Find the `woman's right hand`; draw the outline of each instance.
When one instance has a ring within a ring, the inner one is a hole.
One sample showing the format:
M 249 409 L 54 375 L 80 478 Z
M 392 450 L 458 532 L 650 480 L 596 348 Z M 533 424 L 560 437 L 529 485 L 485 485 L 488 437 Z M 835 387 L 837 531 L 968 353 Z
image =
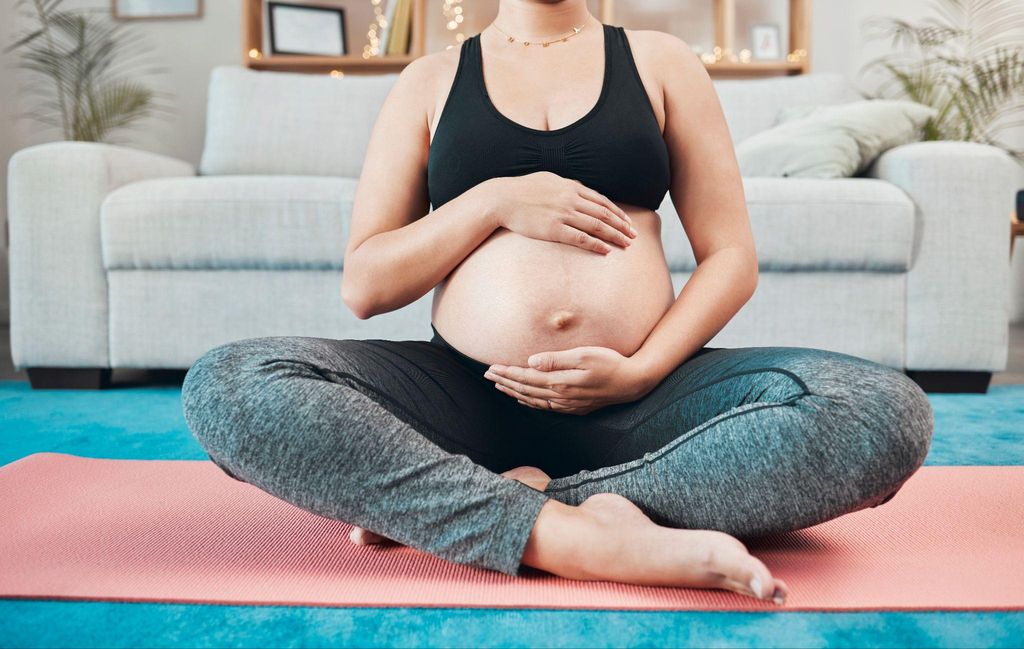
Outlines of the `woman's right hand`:
M 497 225 L 530 238 L 568 244 L 603 254 L 611 251 L 610 243 L 626 248 L 637 234 L 627 213 L 605 196 L 573 179 L 568 179 L 546 170 L 520 176 L 498 177 L 485 181 L 487 195 L 493 207 Z

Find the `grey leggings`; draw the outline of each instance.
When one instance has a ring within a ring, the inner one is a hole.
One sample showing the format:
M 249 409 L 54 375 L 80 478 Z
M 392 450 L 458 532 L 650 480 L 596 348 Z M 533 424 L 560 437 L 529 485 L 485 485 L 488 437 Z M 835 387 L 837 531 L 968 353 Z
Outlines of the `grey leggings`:
M 206 353 L 188 372 L 181 397 L 188 426 L 214 462 L 230 475 L 305 510 L 356 525 L 453 562 L 517 574 L 524 548 L 540 509 L 549 498 L 576 506 L 593 493 L 612 492 L 628 498 L 659 524 L 683 528 L 720 530 L 742 538 L 799 529 L 888 501 L 925 460 L 933 430 L 933 412 L 925 393 L 901 371 L 864 359 L 819 349 L 795 347 L 702 348 L 638 401 L 604 407 L 583 416 L 533 409 L 496 390 L 483 373 L 487 366 L 451 348 L 436 332 L 432 341 L 338 340 L 302 337 L 255 338 L 222 345 Z M 520 465 L 540 467 L 554 477 L 544 492 L 497 474 Z

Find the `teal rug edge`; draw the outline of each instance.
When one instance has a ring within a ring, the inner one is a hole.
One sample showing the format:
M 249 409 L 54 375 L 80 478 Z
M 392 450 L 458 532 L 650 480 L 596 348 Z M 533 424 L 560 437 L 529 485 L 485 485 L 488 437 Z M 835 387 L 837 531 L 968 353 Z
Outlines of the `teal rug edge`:
M 992 647 L 1019 647 L 1024 634 L 1024 612 L 1002 613 L 946 612 L 757 613 L 491 609 L 290 607 L 0 600 L 0 646 L 5 647 L 580 647 Z

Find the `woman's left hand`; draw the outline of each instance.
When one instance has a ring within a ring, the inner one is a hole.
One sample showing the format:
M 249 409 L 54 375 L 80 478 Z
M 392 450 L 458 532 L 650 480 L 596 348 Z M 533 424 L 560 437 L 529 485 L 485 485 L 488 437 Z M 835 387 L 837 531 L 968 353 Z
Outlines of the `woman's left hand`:
M 599 346 L 583 346 L 566 350 L 536 353 L 528 358 L 529 367 L 494 364 L 483 376 L 495 382 L 496 388 L 525 405 L 539 409 L 582 415 L 608 405 L 633 401 L 643 396 L 656 385 L 633 358 L 624 356 L 616 350 Z

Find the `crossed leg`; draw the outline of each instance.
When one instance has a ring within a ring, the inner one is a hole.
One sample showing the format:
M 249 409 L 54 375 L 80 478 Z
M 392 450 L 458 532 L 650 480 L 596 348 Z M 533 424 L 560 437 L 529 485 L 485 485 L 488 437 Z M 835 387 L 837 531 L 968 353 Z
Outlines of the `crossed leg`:
M 521 563 L 573 578 L 726 588 L 767 598 L 786 589 L 729 534 L 801 526 L 869 504 L 893 493 L 926 453 L 931 415 L 902 373 L 863 361 L 810 349 L 769 360 L 763 351 L 722 350 L 690 359 L 641 401 L 596 411 L 567 425 L 547 430 L 549 443 L 586 443 L 586 425 L 602 426 L 620 439 L 599 452 L 612 464 L 558 476 L 545 485 L 520 474 L 497 475 L 522 464 L 543 464 L 544 447 L 534 438 L 497 422 L 509 421 L 508 400 L 437 347 L 421 341 L 367 341 L 302 338 L 269 338 L 235 342 L 210 351 L 191 369 L 182 393 L 186 420 L 212 459 L 228 473 L 296 505 L 457 562 L 517 574 Z M 830 478 L 814 464 L 809 469 L 834 488 L 820 494 L 827 503 L 815 505 L 810 489 L 776 484 L 770 476 L 792 477 L 823 454 L 835 465 L 853 462 Z M 763 379 L 742 385 L 735 376 L 789 376 L 777 366 L 790 362 L 789 372 L 812 389 L 777 398 L 781 385 Z M 758 462 L 748 439 L 763 425 L 765 456 Z M 836 420 L 852 418 L 851 435 L 836 435 Z M 782 488 L 768 503 L 769 516 L 761 517 L 771 488 Z M 895 461 L 871 460 L 874 453 L 895 454 Z M 864 399 L 882 402 L 869 408 Z
M 645 536 L 671 544 L 663 529 L 716 530 L 740 538 L 796 530 L 889 500 L 922 464 L 929 448 L 935 420 L 926 394 L 902 372 L 862 358 L 819 349 L 795 347 L 707 348 L 681 365 L 643 399 L 598 410 L 585 416 L 550 413 L 547 425 L 518 431 L 530 438 L 531 464 L 504 473 L 538 488 L 553 499 L 574 506 L 600 505 L 616 517 L 632 521 L 637 542 L 649 556 L 657 556 L 658 544 L 644 543 Z M 597 467 L 581 468 L 579 457 L 594 465 L 596 439 L 606 447 Z M 709 540 L 739 553 L 746 549 L 719 538 Z M 381 541 L 380 536 L 356 534 L 357 543 Z M 523 562 L 531 562 L 534 545 L 527 543 Z
M 925 461 L 935 424 L 930 403 L 920 387 L 900 371 L 859 357 L 824 350 L 798 347 L 721 348 L 684 362 L 642 400 L 595 411 L 590 421 L 580 418 L 546 431 L 547 443 L 559 447 L 553 454 L 541 436 L 534 443 L 542 470 L 545 456 L 570 457 L 572 445 L 586 444 L 589 432 L 597 429 L 603 439 L 613 439 L 601 467 L 566 474 L 566 466 L 550 466 L 555 476 L 543 489 L 548 496 L 574 506 L 594 494 L 612 492 L 626 497 L 659 524 L 677 527 L 718 530 L 741 538 L 800 529 L 889 500 Z

